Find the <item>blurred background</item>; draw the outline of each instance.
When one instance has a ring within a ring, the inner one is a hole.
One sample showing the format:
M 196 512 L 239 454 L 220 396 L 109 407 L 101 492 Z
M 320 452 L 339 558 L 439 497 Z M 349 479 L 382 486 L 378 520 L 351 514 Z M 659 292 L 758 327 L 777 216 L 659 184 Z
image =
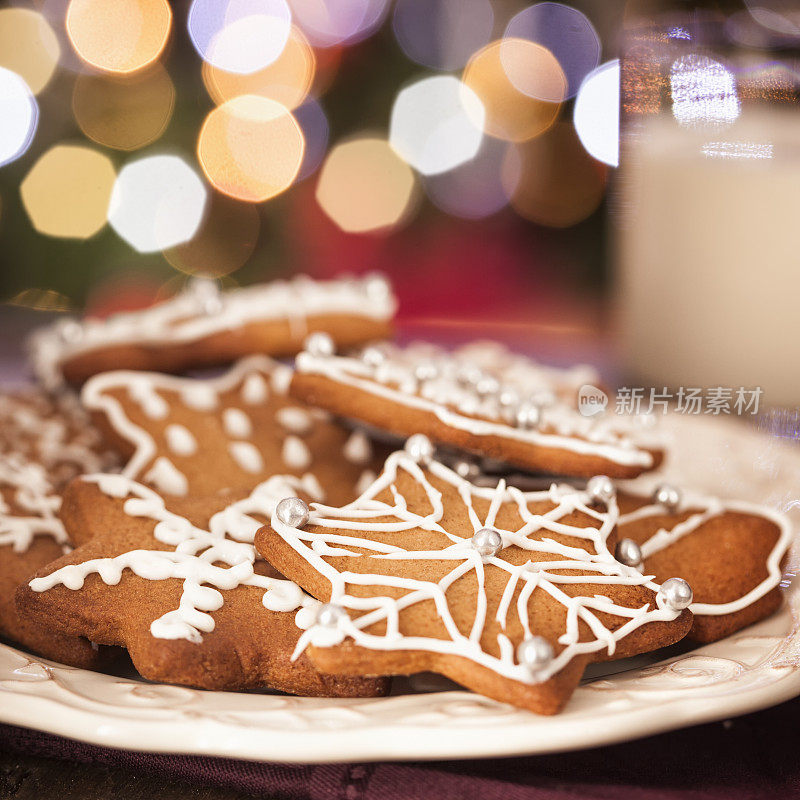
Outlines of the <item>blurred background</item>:
M 769 376 L 777 403 L 800 393 L 786 386 L 785 358 L 800 356 L 794 298 L 800 290 L 794 256 L 794 194 L 800 186 L 797 120 L 775 123 L 797 104 L 799 77 L 800 18 L 795 0 L 723 0 L 708 3 L 583 0 L 531 4 L 514 0 L 41 0 L 0 6 L 0 294 L 8 309 L 99 314 L 146 305 L 173 293 L 193 275 L 210 275 L 231 286 L 304 272 L 316 277 L 381 270 L 390 275 L 400 299 L 400 325 L 406 332 L 464 339 L 491 332 L 542 349 L 555 360 L 607 360 L 651 381 L 758 382 L 766 348 L 784 348 Z M 779 250 L 780 270 L 769 279 L 755 271 L 753 260 L 770 261 L 770 248 Z M 750 323 L 741 325 L 754 303 L 754 284 L 771 300 Z M 697 342 L 721 340 L 733 359 L 719 374 L 720 353 Z M 745 328 L 750 346 L 745 360 L 731 337 Z M 776 175 L 785 175 L 779 200 L 774 195 Z M 704 356 L 693 365 L 684 357 L 695 350 Z M 732 228 L 748 238 L 730 242 Z

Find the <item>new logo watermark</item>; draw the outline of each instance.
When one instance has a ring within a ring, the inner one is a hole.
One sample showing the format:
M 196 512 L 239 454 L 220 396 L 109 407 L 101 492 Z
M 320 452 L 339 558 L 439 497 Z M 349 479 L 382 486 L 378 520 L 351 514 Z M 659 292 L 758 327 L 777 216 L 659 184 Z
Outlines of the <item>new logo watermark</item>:
M 578 397 L 578 409 L 581 415 L 587 417 L 591 417 L 604 412 L 608 404 L 608 395 L 601 389 L 589 384 L 585 384 L 579 388 Z

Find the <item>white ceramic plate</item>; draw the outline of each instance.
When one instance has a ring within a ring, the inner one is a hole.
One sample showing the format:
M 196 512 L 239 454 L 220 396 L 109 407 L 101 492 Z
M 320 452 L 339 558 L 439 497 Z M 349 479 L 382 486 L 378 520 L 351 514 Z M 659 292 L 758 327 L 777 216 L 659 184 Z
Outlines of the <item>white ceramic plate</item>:
M 673 650 L 667 659 L 642 658 L 594 668 L 561 715 L 543 718 L 451 687 L 432 677 L 421 676 L 403 685 L 401 693 L 387 698 L 355 700 L 300 698 L 265 694 L 212 692 L 148 683 L 135 677 L 107 675 L 60 666 L 0 644 L 0 721 L 55 733 L 96 744 L 136 750 L 218 756 L 269 761 L 308 762 L 481 757 L 554 752 L 602 745 L 758 710 L 800 694 L 800 642 L 795 621 L 800 602 L 800 584 L 789 584 L 783 609 L 770 618 L 723 641 L 690 651 Z M 800 450 L 735 423 L 700 417 L 676 417 L 668 422 L 675 455 L 658 478 L 672 480 L 725 496 L 754 500 L 786 509 L 800 521 Z

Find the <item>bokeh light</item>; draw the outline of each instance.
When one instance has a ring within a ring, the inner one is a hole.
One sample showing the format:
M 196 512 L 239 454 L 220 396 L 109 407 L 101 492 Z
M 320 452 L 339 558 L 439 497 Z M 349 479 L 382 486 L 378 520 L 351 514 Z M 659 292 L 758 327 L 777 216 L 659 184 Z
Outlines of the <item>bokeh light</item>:
M 494 14 L 490 0 L 397 0 L 393 14 L 393 29 L 398 43 L 408 58 L 430 68 L 448 71 L 460 69 L 466 64 L 471 54 L 489 42 L 494 22 Z
M 537 82 L 532 82 L 524 74 L 521 81 L 513 69 L 508 75 L 519 90 L 538 99 L 556 102 L 575 95 L 583 80 L 599 63 L 601 52 L 601 43 L 598 35 L 588 18 L 578 10 L 558 2 L 541 2 L 522 10 L 510 20 L 505 33 L 505 37 L 527 40 L 541 45 L 549 50 L 557 60 L 568 84 L 566 93 L 547 94 L 552 88 Z
M 167 72 L 160 64 L 155 64 L 146 71 L 124 79 L 105 75 L 84 74 L 77 77 L 73 90 L 72 106 L 75 119 L 83 132 L 87 137 L 104 146 L 127 151 L 135 150 L 155 141 L 163 134 L 171 119 L 175 102 L 175 88 Z
M 273 63 L 281 54 L 290 36 L 291 24 L 291 13 L 285 0 L 193 0 L 190 7 L 187 24 L 190 37 L 197 51 L 205 61 L 222 70 L 233 73 L 250 74 L 263 69 Z
M 69 299 L 64 295 L 54 290 L 50 289 L 27 288 L 19 292 L 6 302 L 9 306 L 10 305 L 44 311 L 63 312 L 71 310 L 71 305 Z
M 294 111 L 295 117 L 303 133 L 305 141 L 305 150 L 303 160 L 297 180 L 303 180 L 315 172 L 319 167 L 326 154 L 329 135 L 329 125 L 326 114 L 318 101 L 313 98 L 308 98 L 305 103 Z
M 60 47 L 55 33 L 43 16 L 34 10 L 22 8 L 5 8 L 0 11 L 0 65 L 20 75 L 34 94 L 38 94 L 46 85 L 52 76 L 60 57 Z
M 172 21 L 172 13 L 168 0 L 71 0 L 66 14 L 66 28 L 71 44 L 79 56 L 89 65 L 103 71 L 119 73 L 131 73 L 146 67 L 158 58 L 167 43 Z
M 413 171 L 395 152 L 385 139 L 364 137 L 339 144 L 331 150 L 321 170 L 316 192 L 317 200 L 324 211 L 343 231 L 354 233 L 380 231 L 397 226 L 408 217 L 415 195 L 415 180 Z
M 0 166 L 15 160 L 21 156 L 30 146 L 36 130 L 38 118 L 38 105 L 31 91 L 24 80 L 16 73 L 3 67 L 0 67 L 0 137 Z
M 109 222 L 116 232 L 136 250 L 143 253 L 159 251 L 182 243 L 192 238 L 200 226 L 207 200 L 207 190 L 200 177 L 182 158 L 172 155 L 152 155 L 130 162 L 121 170 L 114 185 L 108 212 Z
M 171 265 L 185 273 L 218 278 L 231 273 L 241 267 L 252 255 L 258 239 L 260 227 L 260 218 L 257 208 L 252 204 L 240 202 L 218 193 L 212 193 L 201 227 L 190 241 L 164 251 L 164 256 Z
M 573 122 L 578 136 L 586 151 L 600 161 L 612 166 L 619 166 L 619 115 L 620 93 L 620 62 L 616 59 L 605 63 L 590 73 L 581 86 L 574 105 Z
M 274 62 L 260 70 L 247 74 L 228 72 L 217 67 L 208 62 L 203 63 L 202 73 L 204 82 L 209 93 L 215 103 L 219 104 L 240 95 L 250 94 L 268 97 L 280 103 L 291 110 L 301 104 L 307 96 L 314 80 L 316 59 L 314 52 L 301 30 L 292 25 L 291 33 L 282 52 Z
M 500 140 L 488 137 L 483 140 L 479 151 L 474 158 L 446 173 L 430 176 L 425 181 L 425 192 L 434 205 L 449 214 L 466 219 L 481 219 L 496 213 L 507 205 L 511 194 L 516 189 L 516 182 L 513 178 L 510 166 L 505 163 L 507 148 L 514 146 Z
M 33 226 L 40 232 L 51 236 L 84 239 L 94 235 L 105 225 L 115 174 L 113 165 L 107 156 L 94 149 L 79 145 L 56 145 L 41 156 L 22 182 L 20 189 L 23 204 Z
M 472 158 L 477 152 L 482 141 L 485 116 L 483 105 L 475 92 L 453 76 L 433 76 L 417 81 L 399 92 L 393 104 L 390 129 L 390 143 L 397 153 L 422 174 L 431 175 L 445 172 Z
M 740 102 L 737 94 L 736 83 L 733 73 L 722 64 L 706 56 L 691 54 L 679 58 L 672 64 L 670 76 L 673 115 L 681 125 L 690 126 L 701 124 L 716 126 L 729 124 L 736 120 L 740 113 Z
M 232 197 L 249 202 L 261 202 L 277 195 L 289 188 L 297 176 L 303 160 L 304 148 L 304 136 L 298 122 L 286 107 L 269 98 L 253 95 L 244 95 L 228 101 L 210 112 L 201 129 L 198 144 L 198 159 L 209 181 L 220 191 Z
M 375 31 L 381 24 L 388 10 L 388 0 L 290 0 L 291 8 L 294 19 L 315 47 L 325 48 L 340 44 L 352 44 L 365 38 Z
M 569 227 L 585 219 L 597 209 L 604 195 L 606 168 L 588 155 L 581 145 L 572 125 L 561 121 L 540 137 L 510 148 L 503 171 L 511 196 L 511 204 L 515 211 L 525 218 L 542 225 L 559 228 Z
M 482 102 L 486 111 L 485 132 L 492 136 L 511 141 L 523 141 L 540 134 L 552 125 L 558 116 L 561 103 L 536 100 L 533 93 L 555 95 L 558 86 L 562 86 L 562 94 L 566 91 L 567 81 L 554 55 L 540 45 L 521 39 L 495 40 L 476 53 L 469 61 L 463 75 L 463 82 L 475 92 Z M 527 85 L 528 91 L 523 94 L 513 82 Z

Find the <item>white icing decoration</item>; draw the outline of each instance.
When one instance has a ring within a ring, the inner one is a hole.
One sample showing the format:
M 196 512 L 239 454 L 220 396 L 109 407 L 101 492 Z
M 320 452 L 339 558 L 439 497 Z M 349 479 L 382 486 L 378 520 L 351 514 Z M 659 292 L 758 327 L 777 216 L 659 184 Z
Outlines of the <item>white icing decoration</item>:
M 289 367 L 283 364 L 277 364 L 272 373 L 272 378 L 271 382 L 273 390 L 278 394 L 283 396 L 287 395 L 293 374 L 293 370 Z
M 228 444 L 228 449 L 231 456 L 241 469 L 247 472 L 255 474 L 264 471 L 264 466 L 263 459 L 259 451 L 252 443 L 243 441 L 235 441 Z
M 494 436 L 590 456 L 598 456 L 619 464 L 647 468 L 653 465 L 652 455 L 640 446 L 644 445 L 641 426 L 621 415 L 583 417 L 571 403 L 556 398 L 567 390 L 552 377 L 558 373 L 521 357 L 508 355 L 511 365 L 490 375 L 494 391 L 483 394 L 477 390 L 482 381 L 463 378 L 463 370 L 475 367 L 461 355 L 436 350 L 435 373 L 421 380 L 414 374 L 421 364 L 431 361 L 429 354 L 424 361 L 419 346 L 412 346 L 403 351 L 394 349 L 376 369 L 357 358 L 330 356 L 316 357 L 306 352 L 300 353 L 295 361 L 298 372 L 324 376 L 328 379 L 401 405 L 429 412 L 450 427 L 482 436 Z M 541 408 L 541 424 L 538 428 L 524 429 L 510 424 L 500 400 L 504 389 L 522 397 L 533 397 L 544 392 L 553 394 L 553 402 Z
M 355 489 L 357 495 L 361 495 L 368 490 L 377 477 L 373 471 L 369 469 L 365 469 L 361 474 L 356 484 Z
M 83 478 L 88 482 L 97 484 L 101 491 L 112 489 L 112 497 L 128 497 L 122 508 L 127 515 L 155 520 L 154 536 L 157 540 L 171 546 L 174 550 L 134 550 L 109 558 L 100 558 L 64 567 L 29 583 L 31 590 L 42 593 L 60 584 L 72 590 L 81 589 L 88 574 L 96 574 L 107 585 L 116 585 L 126 569 L 147 580 L 178 579 L 182 581 L 182 594 L 178 606 L 152 622 L 150 632 L 155 638 L 188 640 L 195 643 L 202 642 L 202 634 L 214 630 L 215 622 L 211 613 L 224 605 L 224 592 L 243 586 L 253 586 L 264 590 L 262 601 L 267 610 L 284 612 L 308 610 L 311 617 L 319 604 L 290 581 L 262 576 L 253 570 L 257 555 L 252 543 L 254 535 L 282 498 L 313 489 L 307 481 L 289 476 L 275 476 L 256 487 L 248 497 L 229 506 L 212 517 L 206 530 L 193 526 L 188 520 L 166 510 L 163 498 L 151 489 L 122 476 L 98 475 Z
M 292 469 L 301 470 L 308 468 L 312 461 L 312 455 L 307 445 L 298 437 L 291 435 L 286 437 L 282 449 L 282 458 L 285 465 Z
M 350 436 L 344 446 L 343 451 L 344 457 L 352 463 L 362 465 L 368 463 L 372 457 L 372 447 L 369 439 L 363 430 L 355 430 Z
M 221 293 L 219 306 L 210 314 L 198 293 L 190 288 L 165 302 L 144 310 L 116 315 L 105 319 L 65 320 L 37 332 L 28 342 L 35 374 L 47 387 L 54 387 L 63 381 L 61 366 L 73 357 L 100 349 L 130 344 L 164 348 L 176 344 L 196 342 L 218 333 L 241 330 L 244 326 L 262 321 L 288 320 L 296 337 L 302 338 L 307 330 L 307 319 L 315 316 L 335 314 L 386 321 L 394 315 L 396 303 L 391 291 L 375 292 L 369 279 L 342 279 L 321 282 L 302 276 L 290 280 L 234 289 Z M 70 336 L 63 335 L 66 321 L 71 328 Z
M 188 492 L 188 482 L 186 476 L 179 470 L 174 465 L 168 458 L 161 456 L 156 459 L 150 469 L 144 476 L 144 480 L 166 493 L 178 496 L 186 496 Z
M 168 448 L 176 455 L 186 457 L 194 455 L 197 451 L 198 445 L 194 436 L 185 426 L 177 424 L 169 424 L 165 430 L 165 436 Z
M 246 377 L 242 385 L 241 395 L 244 402 L 250 405 L 263 405 L 269 398 L 269 389 L 266 381 L 262 375 L 255 373 Z
M 355 619 L 345 616 L 334 630 L 315 625 L 302 634 L 293 657 L 297 658 L 309 643 L 327 647 L 349 637 L 362 647 L 380 650 L 422 650 L 461 656 L 507 677 L 529 684 L 544 680 L 561 670 L 576 654 L 613 653 L 618 641 L 645 623 L 674 620 L 680 613 L 669 608 L 656 596 L 655 607 L 629 608 L 599 593 L 571 596 L 559 587 L 578 584 L 644 586 L 656 592 L 658 587 L 650 577 L 617 562 L 606 544 L 618 514 L 615 501 L 605 513 L 590 507 L 587 493 L 565 486 L 552 486 L 548 491 L 524 493 L 501 482 L 493 489 L 474 486 L 440 463 L 432 462 L 429 472 L 456 487 L 467 509 L 472 528 L 461 538 L 440 526 L 445 511 L 441 496 L 422 470 L 404 451 L 388 457 L 382 476 L 356 501 L 339 509 L 313 504 L 309 524 L 303 529 L 291 528 L 272 514 L 271 527 L 331 585 L 331 602 L 364 613 Z M 499 657 L 486 653 L 480 646 L 487 605 L 482 574 L 489 565 L 509 574 L 495 617 L 505 629 L 515 588 L 523 584 L 514 611 L 527 636 L 531 634 L 527 603 L 534 589 L 544 591 L 567 609 L 567 625 L 559 641 L 563 648 L 548 667 L 535 676 L 514 661 L 512 649 L 503 646 Z M 361 556 L 347 546 L 370 549 L 376 559 L 453 560 L 454 568 L 437 583 L 422 579 L 338 571 L 324 560 L 324 556 Z M 474 531 L 495 526 L 505 544 L 553 557 L 516 566 L 496 555 L 484 563 L 469 542 Z M 447 603 L 447 589 L 459 578 L 473 571 L 479 586 L 475 619 L 468 637 L 458 630 Z M 402 635 L 398 630 L 400 610 L 432 598 L 450 638 Z M 401 532 L 419 528 L 440 533 L 453 544 L 431 552 L 406 549 L 359 536 L 362 531 Z M 424 517 L 410 511 L 395 485 L 398 470 L 407 471 L 426 493 L 432 511 Z M 398 599 L 390 596 L 358 597 L 347 593 L 347 585 L 400 587 L 409 591 Z M 497 529 L 496 515 L 502 503 L 514 503 L 524 524 L 517 530 Z M 577 510 L 597 521 L 600 527 L 576 527 L 560 520 Z M 592 549 L 568 546 L 546 536 L 547 530 L 584 540 Z M 594 612 L 604 612 L 628 620 L 613 631 L 604 626 Z M 549 500 L 556 507 L 543 514 L 533 514 L 527 504 Z M 479 497 L 491 502 L 483 520 L 476 513 L 472 500 Z M 368 634 L 364 628 L 385 620 L 385 634 Z M 586 623 L 593 636 L 580 641 L 579 621 Z M 388 488 L 394 497 L 392 505 L 375 498 Z M 577 569 L 582 575 L 564 575 L 564 571 Z
M 785 516 L 764 506 L 742 501 L 723 500 L 711 497 L 683 493 L 680 508 L 698 510 L 683 522 L 678 522 L 670 529 L 661 528 L 640 546 L 645 560 L 697 530 L 711 519 L 727 512 L 735 512 L 765 518 L 778 527 L 779 535 L 767 561 L 767 577 L 756 586 L 736 600 L 722 604 L 716 604 L 695 602 L 689 607 L 694 614 L 712 616 L 729 614 L 742 610 L 765 595 L 781 582 L 781 562 L 793 539 L 791 524 Z M 661 504 L 649 504 L 618 518 L 622 536 L 625 524 L 653 516 L 663 516 L 666 512 Z
M 213 385 L 197 380 L 186 384 L 185 388 L 181 391 L 181 399 L 186 406 L 195 410 L 202 411 L 212 411 L 217 408 L 219 401 L 219 393 Z
M 252 435 L 253 429 L 252 422 L 246 413 L 239 409 L 235 408 L 228 408 L 223 413 L 223 426 L 226 434 L 232 438 L 246 438 Z
M 277 421 L 283 428 L 292 433 L 303 435 L 309 433 L 313 425 L 313 420 L 309 410 L 294 406 L 287 406 L 278 410 L 275 415 Z

